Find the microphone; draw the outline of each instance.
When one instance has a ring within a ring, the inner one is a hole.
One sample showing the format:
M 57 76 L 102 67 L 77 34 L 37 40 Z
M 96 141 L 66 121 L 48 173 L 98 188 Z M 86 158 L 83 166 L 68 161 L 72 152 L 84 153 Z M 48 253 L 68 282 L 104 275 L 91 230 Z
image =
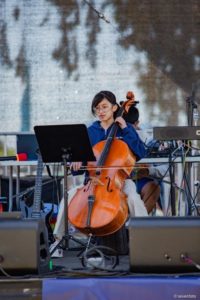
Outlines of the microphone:
M 24 161 L 28 160 L 28 157 L 26 153 L 19 153 L 14 156 L 4 156 L 0 157 L 0 161 L 7 161 L 11 160 L 18 161 Z

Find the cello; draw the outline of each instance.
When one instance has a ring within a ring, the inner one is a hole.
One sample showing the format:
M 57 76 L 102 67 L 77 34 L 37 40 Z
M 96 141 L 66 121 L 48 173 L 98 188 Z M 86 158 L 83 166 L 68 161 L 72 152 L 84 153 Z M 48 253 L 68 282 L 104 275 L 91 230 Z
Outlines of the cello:
M 88 162 L 87 167 L 89 174 L 89 178 L 84 186 L 78 189 L 76 193 L 69 203 L 68 212 L 69 221 L 80 231 L 86 234 L 92 234 L 98 236 L 102 236 L 109 235 L 119 230 L 123 225 L 127 219 L 128 213 L 127 197 L 123 190 L 125 180 L 130 174 L 135 163 L 136 158 L 125 142 L 115 137 L 118 127 L 118 125 L 115 121 L 106 140 L 98 142 L 93 148 L 94 154 L 98 162 Z M 122 115 L 128 112 L 129 108 L 134 102 L 134 95 L 132 92 L 128 92 L 126 97 L 127 101 L 123 102 L 117 113 L 117 117 Z

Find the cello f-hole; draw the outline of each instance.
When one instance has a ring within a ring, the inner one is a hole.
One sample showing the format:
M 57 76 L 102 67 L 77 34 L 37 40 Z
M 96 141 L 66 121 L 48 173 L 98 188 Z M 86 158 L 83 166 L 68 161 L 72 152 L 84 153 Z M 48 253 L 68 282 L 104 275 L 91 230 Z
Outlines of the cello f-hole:
M 106 179 L 108 179 L 107 190 L 108 192 L 112 192 L 114 190 L 110 189 L 110 184 L 111 180 L 110 177 L 107 176 Z
M 89 179 L 86 186 L 83 191 L 86 192 L 90 189 L 91 183 L 91 179 Z

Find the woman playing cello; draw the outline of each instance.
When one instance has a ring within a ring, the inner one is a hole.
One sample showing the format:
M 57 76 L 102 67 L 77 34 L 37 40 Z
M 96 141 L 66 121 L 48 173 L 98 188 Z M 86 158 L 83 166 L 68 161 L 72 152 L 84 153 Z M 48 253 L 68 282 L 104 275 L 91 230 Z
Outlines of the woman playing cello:
M 92 123 L 92 125 L 88 127 L 88 132 L 92 147 L 101 141 L 106 140 L 111 130 L 113 123 L 115 122 L 119 125 L 115 135 L 117 139 L 124 141 L 128 146 L 131 152 L 136 156 L 136 160 L 138 160 L 145 156 L 145 148 L 143 143 L 140 139 L 136 131 L 130 124 L 126 123 L 122 116 L 115 117 L 119 107 L 117 103 L 115 95 L 109 91 L 101 91 L 94 96 L 91 106 L 91 110 L 93 114 L 98 120 Z M 130 216 L 146 216 L 147 212 L 142 201 L 136 197 L 136 191 L 135 186 L 131 179 L 126 179 L 123 188 L 123 190 L 127 197 L 129 212 Z M 82 162 L 74 162 L 71 164 L 71 168 L 74 175 L 80 174 L 82 165 Z M 59 232 L 61 227 L 59 226 L 61 219 L 59 215 L 54 232 L 55 235 L 60 237 L 63 235 Z

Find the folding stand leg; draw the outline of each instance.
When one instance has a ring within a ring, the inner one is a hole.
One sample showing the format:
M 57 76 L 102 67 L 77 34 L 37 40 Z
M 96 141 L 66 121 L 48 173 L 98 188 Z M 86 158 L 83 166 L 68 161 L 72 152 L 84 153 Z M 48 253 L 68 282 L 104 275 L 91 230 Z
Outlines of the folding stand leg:
M 68 174 L 67 159 L 66 155 L 63 155 L 63 159 L 64 165 L 63 164 L 64 170 L 64 209 L 64 230 L 65 238 L 61 239 L 64 241 L 63 247 L 64 245 L 64 249 L 68 249 L 69 247 L 69 236 L 68 219 L 68 183 L 67 178 Z
M 64 224 L 64 235 L 61 240 L 60 240 L 52 250 L 50 253 L 51 255 L 55 252 L 57 248 L 61 247 L 62 244 L 62 250 L 69 250 L 69 240 L 72 240 L 77 243 L 85 249 L 83 251 L 88 248 L 91 241 L 91 237 L 89 234 L 89 238 L 87 242 L 83 242 L 69 234 L 68 217 L 68 179 L 67 181 L 68 176 L 68 172 L 69 168 L 67 164 L 67 161 L 69 161 L 69 158 L 67 152 L 64 156 L 63 154 L 64 172 L 64 189 L 63 187 L 64 193 L 64 204 L 63 206 L 64 216 L 63 220 Z
M 69 244 L 69 240 L 73 240 L 74 241 L 81 246 L 82 246 L 83 249 L 76 255 L 79 257 L 80 257 L 83 252 L 87 251 L 90 247 L 91 245 L 93 246 L 95 245 L 91 242 L 92 236 L 93 235 L 89 235 L 88 238 L 89 239 L 85 242 L 82 241 L 76 238 L 71 235 L 67 235 L 63 236 L 61 240 L 58 243 L 52 250 L 50 253 L 51 256 L 57 249 L 61 247 L 62 249 L 66 249 L 64 247 L 64 243 L 66 240 Z M 75 250 L 74 247 L 73 250 Z M 68 249 L 69 251 L 69 248 Z M 79 249 L 80 251 L 80 248 Z

